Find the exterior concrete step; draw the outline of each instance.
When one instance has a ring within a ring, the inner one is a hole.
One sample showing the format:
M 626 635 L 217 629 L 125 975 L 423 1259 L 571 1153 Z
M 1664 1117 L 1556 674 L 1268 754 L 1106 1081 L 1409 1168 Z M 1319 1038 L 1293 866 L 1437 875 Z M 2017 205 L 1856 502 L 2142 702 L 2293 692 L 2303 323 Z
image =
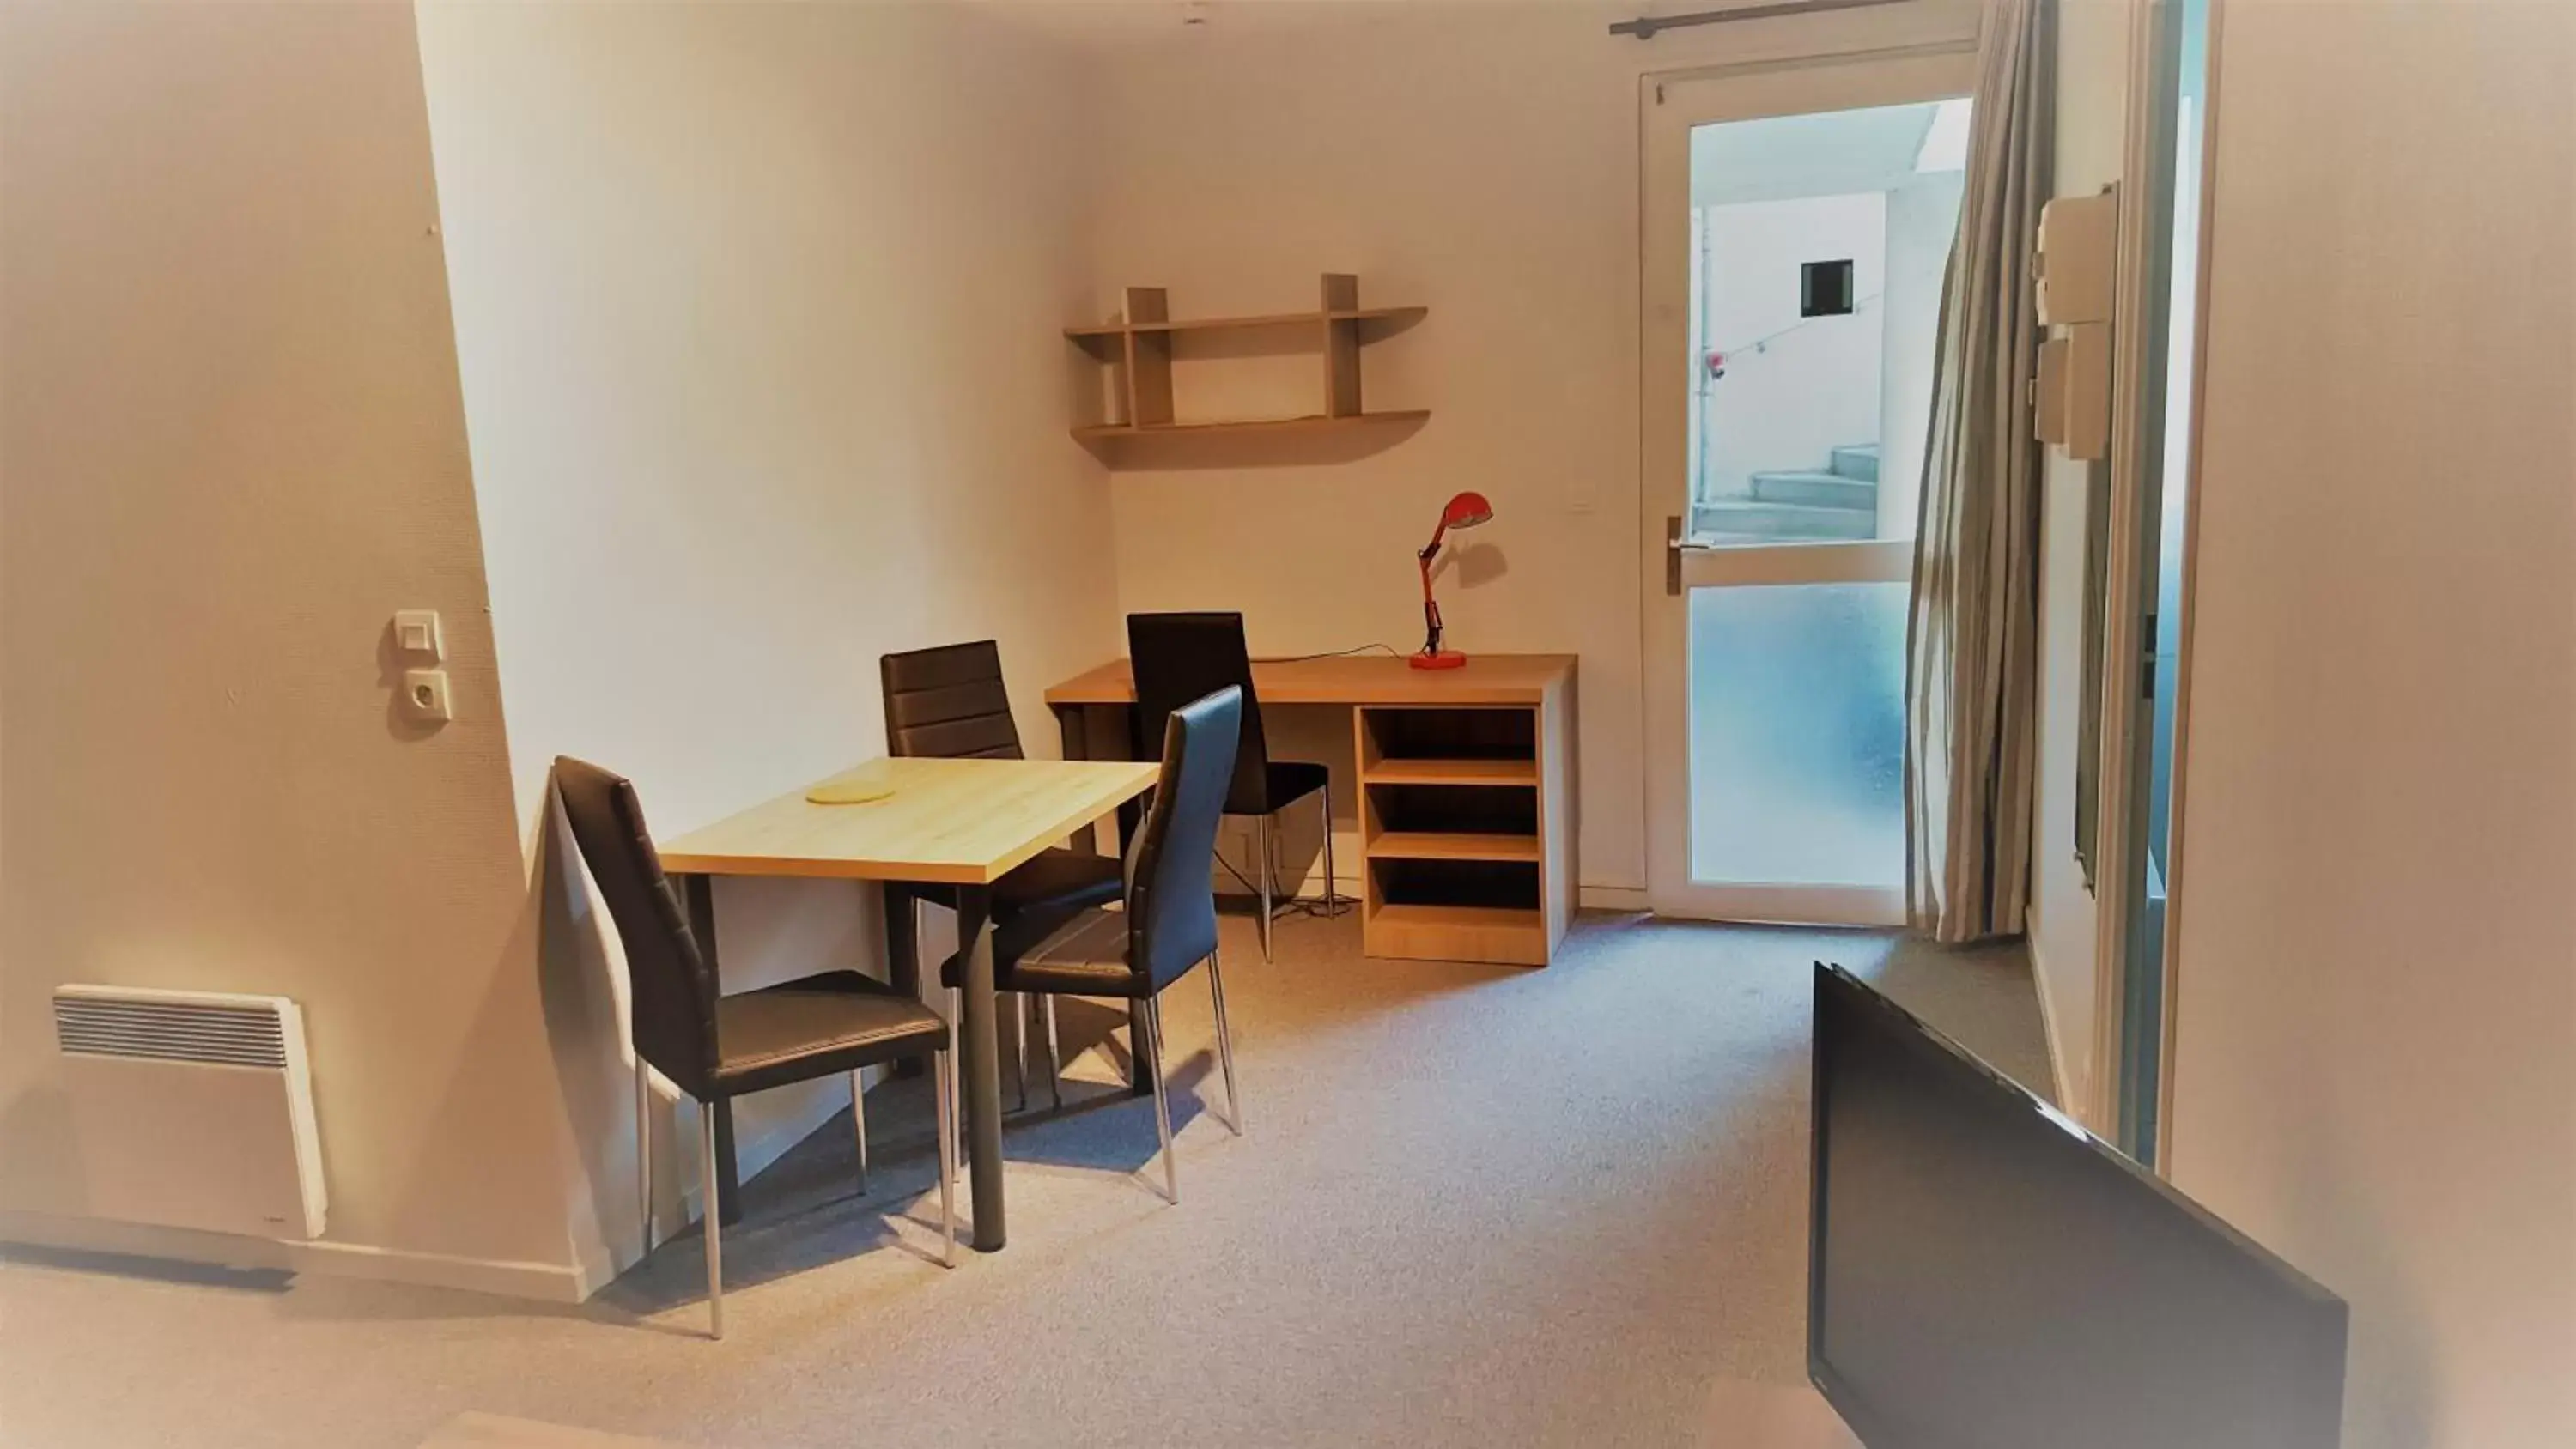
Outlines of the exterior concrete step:
M 1761 501 L 1849 510 L 1875 515 L 1878 488 L 1875 482 L 1859 480 L 1841 473 L 1792 472 L 1759 472 L 1751 475 L 1752 496 Z
M 1835 447 L 1830 452 L 1830 472 L 1847 478 L 1875 482 L 1879 480 L 1880 447 L 1876 444 Z
M 1693 536 L 1704 538 L 1774 541 L 1836 541 L 1867 540 L 1875 536 L 1875 511 L 1755 500 L 1727 500 L 1695 504 L 1692 511 Z

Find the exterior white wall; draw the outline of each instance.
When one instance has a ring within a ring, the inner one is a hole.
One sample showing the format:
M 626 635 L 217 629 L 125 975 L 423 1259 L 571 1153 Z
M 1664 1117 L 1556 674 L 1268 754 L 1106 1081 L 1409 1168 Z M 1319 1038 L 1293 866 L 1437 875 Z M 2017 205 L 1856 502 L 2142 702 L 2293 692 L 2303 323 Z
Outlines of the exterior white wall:
M 577 1292 L 569 1237 L 570 1149 L 548 1042 L 517 836 L 411 8 L 407 5 L 92 5 L 0 5 L 0 477 L 0 666 L 7 752 L 0 768 L 0 1232 L 136 1251 L 458 1283 L 559 1298 Z M 281 994 L 300 1002 L 308 1029 L 330 1216 L 326 1241 L 307 1250 L 88 1224 L 47 998 L 63 982 Z M 456 717 L 432 731 L 397 709 L 389 617 L 406 606 L 442 613 Z
M 1887 256 L 1884 293 L 1878 516 L 1880 538 L 1912 538 L 1918 517 L 1937 347 L 1939 311 L 1948 262 L 1955 239 L 1964 186 L 1964 172 L 1932 173 L 1886 193 Z
M 2576 9 L 2557 4 L 2305 4 L 2226 0 L 2219 17 L 2204 414 L 2175 929 L 2179 935 L 2169 1168 L 2176 1184 L 2349 1299 L 2353 1313 L 2346 1444 L 2355 1449 L 2576 1443 L 2576 859 L 2576 341 Z
M 1727 352 L 1725 376 L 1713 382 L 1705 418 L 1708 466 L 1702 498 L 1745 498 L 1755 471 L 1825 471 L 1832 447 L 1879 442 L 1888 228 L 1885 192 L 1722 205 L 1704 209 L 1702 225 L 1707 247 L 1703 326 L 1708 348 Z M 1852 260 L 1854 311 L 1844 316 L 1801 318 L 1802 266 L 1810 261 Z
M 1120 652 L 1106 499 L 1100 467 L 1067 436 L 1074 376 L 1058 329 L 1083 311 L 1084 110 L 1070 60 L 965 6 L 437 6 L 420 21 L 472 442 L 522 825 L 543 863 L 562 846 L 537 830 L 551 758 L 573 753 L 632 776 L 659 831 L 682 831 L 882 751 L 878 656 L 888 650 L 998 637 L 1028 747 L 1054 753 L 1045 685 Z M 584 893 L 545 879 L 549 979 L 590 1181 L 607 1184 L 579 1228 L 594 1276 L 635 1242 L 619 972 Z M 724 882 L 717 896 L 728 987 L 882 958 L 877 893 L 829 883 Z M 737 1113 L 749 1172 L 847 1099 L 835 1086 L 761 1095 Z M 686 1149 L 655 1152 L 671 1191 L 695 1177 Z
M 2093 464 L 2068 459 L 2061 449 L 2049 448 L 2044 468 L 2041 582 L 2039 731 L 2040 745 L 2029 940 L 2063 1101 L 2079 1105 L 2090 1102 L 2096 987 L 2096 905 L 2076 851 L 2076 791 L 2083 685 L 2087 529 Z M 2129 17 L 2121 0 L 2067 0 L 2060 9 L 2055 190 L 2059 196 L 2090 195 L 2117 178 L 2122 164 Z

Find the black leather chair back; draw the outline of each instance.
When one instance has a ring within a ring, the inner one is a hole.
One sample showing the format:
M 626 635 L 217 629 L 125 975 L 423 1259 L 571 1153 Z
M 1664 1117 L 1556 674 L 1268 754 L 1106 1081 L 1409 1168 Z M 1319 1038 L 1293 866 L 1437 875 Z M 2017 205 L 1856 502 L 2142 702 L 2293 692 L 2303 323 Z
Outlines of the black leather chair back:
M 1137 703 L 1134 712 L 1138 758 L 1163 740 L 1166 719 L 1182 706 L 1229 687 L 1240 690 L 1242 731 L 1235 754 L 1225 810 L 1230 814 L 1271 814 L 1268 796 L 1268 757 L 1241 614 L 1230 612 L 1131 613 L 1127 619 L 1130 658 Z
M 986 640 L 880 656 L 888 754 L 895 756 L 1021 758 L 1023 752 L 1010 709 L 996 641 Z
M 1215 839 L 1245 717 L 1242 692 L 1230 685 L 1168 713 L 1158 788 L 1129 860 L 1126 906 L 1130 919 L 1130 969 L 1148 977 L 1157 992 L 1214 952 L 1218 941 L 1213 885 Z
M 580 850 L 615 923 L 629 968 L 633 1043 L 637 1053 L 682 1090 L 700 1098 L 718 1060 L 714 1023 L 716 985 L 689 927 L 684 908 L 664 872 L 631 781 L 586 762 L 558 756 L 553 778 Z

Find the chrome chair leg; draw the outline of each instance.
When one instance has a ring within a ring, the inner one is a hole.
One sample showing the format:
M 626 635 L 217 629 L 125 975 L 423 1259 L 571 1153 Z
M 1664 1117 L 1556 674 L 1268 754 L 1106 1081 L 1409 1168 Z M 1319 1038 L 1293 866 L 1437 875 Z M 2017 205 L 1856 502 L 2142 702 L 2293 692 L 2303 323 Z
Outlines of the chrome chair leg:
M 1012 993 L 1013 1005 L 1011 1016 L 1013 1024 L 1017 1062 L 1016 1070 L 1017 1112 L 1025 1114 L 1029 1109 L 1029 1042 L 1031 1023 L 1029 1007 L 1029 993 Z
M 1334 915 L 1338 907 L 1337 880 L 1334 869 L 1333 822 L 1331 812 L 1329 786 L 1317 793 L 1322 814 L 1321 824 L 1323 833 L 1322 850 L 1324 871 L 1323 914 L 1328 920 Z
M 1241 1136 L 1244 1131 L 1244 1115 L 1236 1079 L 1225 1000 L 1218 953 L 1211 952 L 1207 962 L 1219 1059 L 1226 1090 L 1228 1109 L 1228 1125 L 1234 1135 Z
M 1165 1168 L 1167 1202 L 1177 1205 L 1177 1177 L 1166 1085 L 1166 1063 L 1158 999 L 1148 998 L 1144 1004 L 1159 1140 Z
M 636 1063 L 635 1086 L 635 1121 L 640 1230 L 642 1247 L 638 1258 L 649 1256 L 654 1247 L 651 1157 L 651 1097 L 648 1066 L 639 1053 Z
M 1050 993 L 1038 997 L 1045 1035 L 1045 1049 L 1049 1075 L 1050 1096 L 1054 1108 L 1060 1111 L 1064 1104 L 1061 1086 L 1061 1061 L 1055 996 Z
M 864 1112 L 864 1089 L 861 1072 L 855 1068 L 849 1074 L 853 1103 L 854 1130 L 856 1142 L 859 1187 L 863 1198 L 867 1191 L 868 1161 L 868 1143 Z
M 962 1108 L 962 1086 L 958 1074 L 958 1063 L 962 1055 L 962 994 L 960 989 L 951 987 L 947 993 L 947 1011 L 952 1043 L 944 1073 L 946 1088 L 955 1104 Z M 956 1124 L 948 1134 L 953 1143 L 952 1155 L 942 1159 L 947 1164 L 944 1176 L 953 1182 L 957 1162 L 966 1156 L 967 1149 L 963 1137 L 963 1110 L 955 1112 Z
M 934 1053 L 933 1072 L 936 1078 L 936 1131 L 940 1147 L 940 1196 L 944 1238 L 942 1265 L 952 1269 L 955 1265 L 954 1181 L 956 1169 L 957 1138 L 952 1119 L 956 1116 L 954 1084 L 951 1075 L 952 1050 Z
M 712 1102 L 700 1101 L 702 1184 L 702 1214 L 707 1272 L 711 1339 L 721 1340 L 723 1333 L 722 1291 L 716 1111 Z
M 1256 832 L 1257 859 L 1255 863 L 1259 901 L 1259 935 L 1265 963 L 1272 959 L 1272 874 L 1270 869 L 1271 853 L 1271 819 L 1266 816 L 1257 817 Z

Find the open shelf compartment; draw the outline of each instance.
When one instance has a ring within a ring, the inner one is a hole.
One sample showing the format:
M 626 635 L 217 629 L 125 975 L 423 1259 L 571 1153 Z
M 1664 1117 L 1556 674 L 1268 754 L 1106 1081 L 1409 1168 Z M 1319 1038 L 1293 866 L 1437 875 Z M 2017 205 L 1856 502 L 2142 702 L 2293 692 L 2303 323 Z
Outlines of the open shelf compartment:
M 1544 965 L 1553 943 L 1546 882 L 1549 861 L 1539 710 L 1525 707 L 1371 706 L 1357 711 L 1366 949 L 1373 955 Z

